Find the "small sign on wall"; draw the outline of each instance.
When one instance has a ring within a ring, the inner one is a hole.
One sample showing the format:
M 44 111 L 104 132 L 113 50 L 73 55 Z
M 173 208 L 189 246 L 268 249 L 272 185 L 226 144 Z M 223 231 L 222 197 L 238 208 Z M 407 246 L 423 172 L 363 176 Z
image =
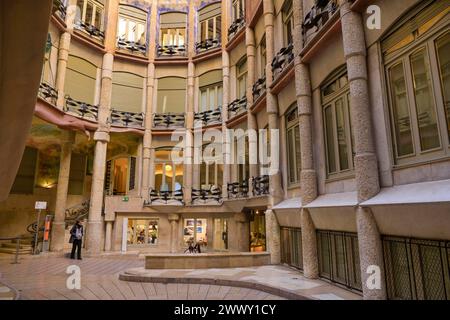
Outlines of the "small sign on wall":
M 46 210 L 47 208 L 47 202 L 39 201 L 38 200 L 35 204 L 35 209 L 38 210 Z

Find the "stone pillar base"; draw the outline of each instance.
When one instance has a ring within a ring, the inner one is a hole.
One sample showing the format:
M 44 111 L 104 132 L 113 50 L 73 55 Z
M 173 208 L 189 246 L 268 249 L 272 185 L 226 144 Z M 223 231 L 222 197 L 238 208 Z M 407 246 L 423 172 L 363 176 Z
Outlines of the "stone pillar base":
M 301 223 L 302 241 L 303 263 L 303 269 L 305 278 L 314 279 L 320 278 L 319 277 L 318 254 L 317 249 L 316 230 L 310 214 L 307 209 L 302 209 L 301 214 Z
M 280 228 L 277 218 L 273 210 L 267 210 L 265 214 L 266 226 L 266 242 L 267 250 L 271 256 L 271 264 L 277 265 L 281 263 Z
M 52 229 L 50 247 L 50 251 L 55 252 L 59 252 L 63 251 L 64 247 L 65 237 L 65 230 L 66 232 L 65 226 L 65 222 L 53 222 L 52 225 Z
M 89 254 L 93 255 L 98 254 L 101 252 L 101 248 L 102 232 L 103 225 L 102 221 L 89 221 L 86 229 L 87 233 L 86 238 L 86 252 Z

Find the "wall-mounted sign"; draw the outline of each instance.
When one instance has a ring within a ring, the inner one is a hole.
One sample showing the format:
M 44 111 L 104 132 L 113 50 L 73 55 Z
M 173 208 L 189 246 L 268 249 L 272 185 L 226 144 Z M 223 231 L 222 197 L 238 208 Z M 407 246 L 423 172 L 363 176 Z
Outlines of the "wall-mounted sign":
M 35 209 L 38 210 L 46 210 L 47 208 L 47 202 L 39 201 L 38 200 L 35 204 Z
M 129 202 L 129 197 L 128 196 L 124 196 L 122 200 L 124 202 Z

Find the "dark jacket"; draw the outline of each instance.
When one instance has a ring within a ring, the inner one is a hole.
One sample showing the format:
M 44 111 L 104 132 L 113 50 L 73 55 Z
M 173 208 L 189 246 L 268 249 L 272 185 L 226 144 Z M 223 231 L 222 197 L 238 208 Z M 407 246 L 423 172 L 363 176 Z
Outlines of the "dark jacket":
M 70 233 L 71 236 L 70 237 L 69 243 L 73 243 L 76 238 L 76 230 L 77 228 L 81 228 L 81 232 L 82 238 L 84 235 L 84 230 L 82 225 L 78 225 L 76 224 L 71 228 Z

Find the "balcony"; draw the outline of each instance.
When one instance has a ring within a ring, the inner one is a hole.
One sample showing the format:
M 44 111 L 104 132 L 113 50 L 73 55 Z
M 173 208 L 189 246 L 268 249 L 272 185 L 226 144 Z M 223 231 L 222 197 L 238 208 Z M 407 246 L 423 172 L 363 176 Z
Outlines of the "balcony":
M 243 183 L 236 182 L 232 183 L 228 183 L 227 188 L 228 195 L 228 199 L 237 199 L 248 198 L 249 188 L 248 182 L 246 181 L 241 182 Z
M 112 109 L 110 119 L 112 125 L 120 126 L 125 127 L 130 127 L 143 128 L 144 126 L 144 114 L 142 113 L 137 113 L 120 111 Z
M 128 41 L 124 39 L 119 39 L 117 43 L 117 48 L 121 50 L 129 51 L 133 54 L 140 54 L 145 56 L 147 53 L 147 44 L 143 44 L 138 42 L 132 41 Z
M 303 33 L 304 44 L 310 41 L 322 28 L 330 18 L 338 9 L 339 7 L 336 0 L 316 0 L 314 5 L 305 17 L 302 27 Z M 312 32 L 309 31 L 314 28 L 316 29 Z
M 197 42 L 195 45 L 196 52 L 199 54 L 207 51 L 212 49 L 219 48 L 221 44 L 221 43 L 220 39 L 207 39 L 200 42 Z
M 204 204 L 212 202 L 221 203 L 222 201 L 222 192 L 220 187 L 216 186 L 213 186 L 209 189 L 192 189 L 192 203 L 194 204 L 198 203 L 202 203 Z
M 57 90 L 47 83 L 42 82 L 40 85 L 38 93 L 38 97 L 39 97 L 44 100 L 55 106 L 57 102 L 58 94 Z
M 294 59 L 293 44 L 291 43 L 286 47 L 282 48 L 276 55 L 273 60 L 271 65 L 272 69 L 273 76 L 273 80 L 275 80 L 290 66 Z
M 229 119 L 231 119 L 247 111 L 247 98 L 245 97 L 240 98 L 242 99 L 237 99 L 231 102 L 228 106 L 228 111 Z
M 230 26 L 228 30 L 228 36 L 229 40 L 233 38 L 239 31 L 245 27 L 245 19 L 243 15 L 243 13 L 240 18 L 236 19 Z
M 194 117 L 194 121 L 197 122 L 202 122 L 202 125 L 207 126 L 215 124 L 220 124 L 222 120 L 222 114 L 221 116 L 222 110 L 220 106 L 218 109 L 212 110 L 196 113 L 195 113 Z
M 95 121 L 97 121 L 98 117 L 98 106 L 96 106 L 83 102 L 72 99 L 70 96 L 66 96 L 65 103 L 64 111 L 68 113 L 71 113 L 81 118 L 88 119 Z
M 149 195 L 149 201 L 145 201 L 143 205 L 147 206 L 159 204 L 170 205 L 168 204 L 183 205 L 184 203 L 183 199 L 184 195 L 184 194 L 182 189 L 174 191 L 159 191 L 152 189 L 151 188 Z
M 176 128 L 184 128 L 185 124 L 185 115 L 183 114 L 175 114 L 168 113 L 164 114 L 155 114 L 153 120 L 154 129 L 155 128 L 165 129 Z
M 263 96 L 266 91 L 266 76 L 261 77 L 263 78 L 258 79 L 254 85 L 253 86 L 252 90 L 254 102 L 255 102 L 262 96 Z
M 264 175 L 262 176 L 254 177 L 252 178 L 253 196 L 260 196 L 267 195 L 270 193 L 269 184 L 270 180 L 268 175 Z
M 175 46 L 177 45 L 170 45 L 164 46 L 158 45 L 157 48 L 157 53 L 158 57 L 164 57 L 181 56 L 185 56 L 186 54 L 187 49 L 185 45 Z
M 103 43 L 105 39 L 105 35 L 104 31 L 102 31 L 95 26 L 84 22 L 82 21 L 78 21 L 75 25 L 75 29 L 80 31 L 85 34 L 89 35 L 90 37 Z
M 58 16 L 63 20 L 64 20 L 67 14 L 67 10 L 66 6 L 63 2 L 62 0 L 53 0 L 52 14 L 56 14 Z

